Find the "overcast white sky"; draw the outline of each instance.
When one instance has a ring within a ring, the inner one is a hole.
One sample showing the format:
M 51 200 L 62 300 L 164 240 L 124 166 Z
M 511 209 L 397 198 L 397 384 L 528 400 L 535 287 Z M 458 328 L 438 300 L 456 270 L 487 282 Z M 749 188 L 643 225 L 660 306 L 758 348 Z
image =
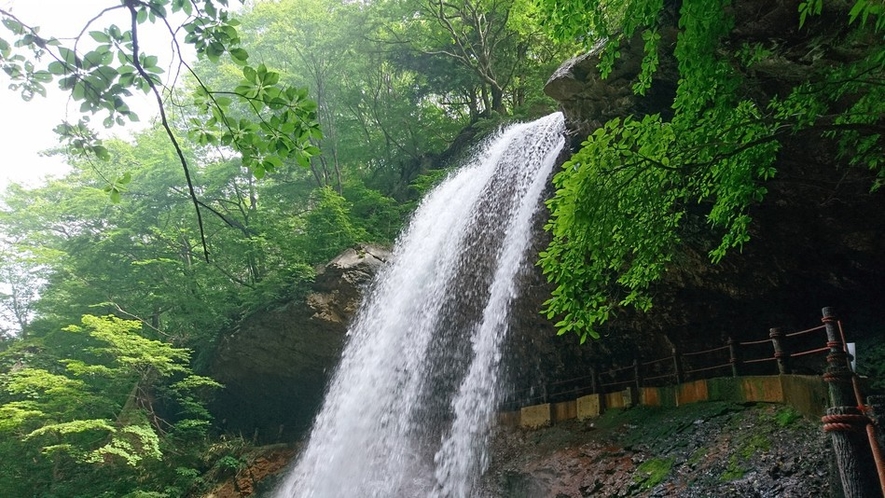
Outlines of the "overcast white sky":
M 31 102 L 24 102 L 18 93 L 8 90 L 10 80 L 5 73 L 0 72 L 0 192 L 11 181 L 34 184 L 47 175 L 62 174 L 67 168 L 59 157 L 42 157 L 39 152 L 60 145 L 52 129 L 65 119 L 70 107 L 69 121 L 75 122 L 78 117 L 78 104 L 69 104 L 68 96 L 57 89 L 55 82 L 48 86 L 48 97 L 35 96 Z M 105 8 L 119 5 L 119 0 L 0 0 L 0 7 L 11 12 L 26 24 L 39 26 L 41 35 L 59 38 L 75 36 L 87 22 Z M 140 31 L 145 49 L 154 52 L 163 60 L 169 58 L 168 37 L 164 38 L 160 29 Z M 139 94 L 140 101 L 131 105 L 144 124 L 156 115 L 153 101 Z M 120 11 L 108 14 L 110 20 L 123 28 L 128 22 L 125 12 Z M 130 132 L 115 127 L 112 132 L 120 136 L 125 136 Z M 98 21 L 95 30 L 106 25 L 106 21 Z

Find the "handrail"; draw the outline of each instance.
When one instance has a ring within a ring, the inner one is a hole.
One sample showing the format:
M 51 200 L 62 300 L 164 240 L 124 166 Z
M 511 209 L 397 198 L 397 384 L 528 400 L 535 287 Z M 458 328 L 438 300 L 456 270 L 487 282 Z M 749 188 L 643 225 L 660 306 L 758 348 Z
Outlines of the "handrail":
M 610 387 L 633 384 L 638 388 L 645 382 L 658 381 L 662 379 L 672 379 L 679 384 L 686 375 L 701 374 L 730 367 L 734 376 L 738 376 L 738 370 L 741 365 L 761 364 L 774 361 L 778 362 L 779 373 L 785 373 L 788 359 L 823 353 L 829 350 L 828 346 L 796 352 L 787 352 L 783 340 L 827 329 L 825 324 L 814 327 L 784 334 L 777 329 L 773 329 L 767 338 L 750 341 L 733 341 L 729 339 L 726 345 L 696 351 L 680 352 L 674 351 L 671 355 L 649 360 L 634 360 L 633 364 L 615 368 L 597 368 L 590 374 L 512 391 L 504 395 L 501 399 L 508 399 L 507 403 L 524 403 L 537 400 L 543 400 L 562 395 L 566 391 L 550 392 L 554 387 L 569 384 L 577 384 L 570 392 L 587 391 L 597 393 L 608 391 Z M 685 368 L 680 364 L 684 358 L 693 358 L 721 351 L 729 352 L 727 362 L 693 368 Z M 766 356 L 755 358 L 741 358 L 737 351 L 739 347 L 764 345 L 768 344 L 773 346 L 772 356 Z M 648 370 L 649 366 L 670 362 L 662 368 L 655 368 L 655 375 L 642 375 L 642 370 Z M 628 378 L 623 378 L 623 372 L 634 371 Z M 609 382 L 601 382 L 602 376 L 610 380 Z M 584 385 L 579 383 L 583 381 L 590 381 Z M 532 393 L 529 397 L 523 396 Z

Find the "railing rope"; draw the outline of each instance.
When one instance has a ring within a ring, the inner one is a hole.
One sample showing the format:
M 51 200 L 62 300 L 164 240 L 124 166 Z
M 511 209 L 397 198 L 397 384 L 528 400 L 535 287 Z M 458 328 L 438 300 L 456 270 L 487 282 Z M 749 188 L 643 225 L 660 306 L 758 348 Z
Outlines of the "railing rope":
M 837 320 L 833 309 L 828 307 L 822 310 L 829 351 L 827 358 L 828 367 L 822 379 L 827 382 L 831 407 L 827 409 L 827 414 L 822 419 L 824 430 L 830 434 L 845 498 L 856 498 L 879 497 L 885 493 L 882 476 L 878 476 L 876 467 L 871 465 L 876 455 L 872 450 L 873 440 L 863 437 L 864 429 L 871 421 L 858 408 L 861 402 L 853 385 L 853 374 L 849 368 L 844 343 L 844 334 L 837 325 Z

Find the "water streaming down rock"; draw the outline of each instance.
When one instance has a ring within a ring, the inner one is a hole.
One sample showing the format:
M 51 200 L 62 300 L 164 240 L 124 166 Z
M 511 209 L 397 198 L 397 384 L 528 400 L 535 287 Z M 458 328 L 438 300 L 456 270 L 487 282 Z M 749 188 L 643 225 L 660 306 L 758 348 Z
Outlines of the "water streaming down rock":
M 349 333 L 349 339 L 304 452 L 277 493 L 280 498 L 397 497 L 467 497 L 487 463 L 486 444 L 498 402 L 501 348 L 507 329 L 508 307 L 517 293 L 516 278 L 527 263 L 525 255 L 531 236 L 531 223 L 552 168 L 564 144 L 562 115 L 557 113 L 531 123 L 515 125 L 497 134 L 470 163 L 448 178 L 425 198 L 396 246 L 390 263 L 378 276 Z

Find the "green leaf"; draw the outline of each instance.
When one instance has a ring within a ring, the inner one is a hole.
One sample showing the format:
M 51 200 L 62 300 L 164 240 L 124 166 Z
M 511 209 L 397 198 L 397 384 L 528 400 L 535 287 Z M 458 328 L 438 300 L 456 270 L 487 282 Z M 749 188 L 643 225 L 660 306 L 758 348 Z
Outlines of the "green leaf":
M 8 17 L 3 17 L 2 23 L 5 27 L 15 34 L 20 35 L 25 32 L 24 28 L 21 23 L 13 19 Z
M 249 66 L 244 66 L 242 70 L 243 75 L 245 79 L 249 82 L 254 83 L 258 82 L 257 72 L 253 67 Z
M 157 67 L 158 57 L 153 55 L 149 55 L 141 58 L 142 65 L 145 70 L 153 69 Z
M 65 63 L 70 66 L 79 66 L 79 60 L 74 51 L 65 47 L 58 47 L 59 54 Z
M 107 33 L 100 31 L 90 31 L 89 34 L 96 42 L 103 43 L 111 43 L 111 38 Z
M 84 100 L 86 93 L 86 89 L 85 85 L 82 81 L 78 80 L 74 80 L 74 84 L 73 86 L 71 95 L 74 100 Z
M 234 48 L 229 51 L 231 57 L 234 63 L 238 65 L 245 65 L 249 56 L 248 52 L 244 49 L 240 48 Z
M 99 145 L 92 146 L 92 151 L 95 156 L 102 160 L 110 160 L 110 154 L 107 148 L 103 146 Z
M 278 83 L 280 79 L 279 73 L 275 72 L 267 72 L 262 79 L 262 83 L 269 86 L 274 85 Z
M 212 41 L 208 44 L 204 52 L 211 62 L 218 62 L 220 56 L 224 54 L 225 50 L 224 45 L 219 42 Z
M 51 61 L 47 67 L 49 72 L 55 75 L 63 75 L 67 74 L 67 66 L 61 62 L 57 61 Z
M 53 74 L 48 71 L 39 70 L 41 71 L 35 71 L 32 75 L 35 81 L 43 82 L 43 83 L 47 82 L 51 82 L 53 79 Z

